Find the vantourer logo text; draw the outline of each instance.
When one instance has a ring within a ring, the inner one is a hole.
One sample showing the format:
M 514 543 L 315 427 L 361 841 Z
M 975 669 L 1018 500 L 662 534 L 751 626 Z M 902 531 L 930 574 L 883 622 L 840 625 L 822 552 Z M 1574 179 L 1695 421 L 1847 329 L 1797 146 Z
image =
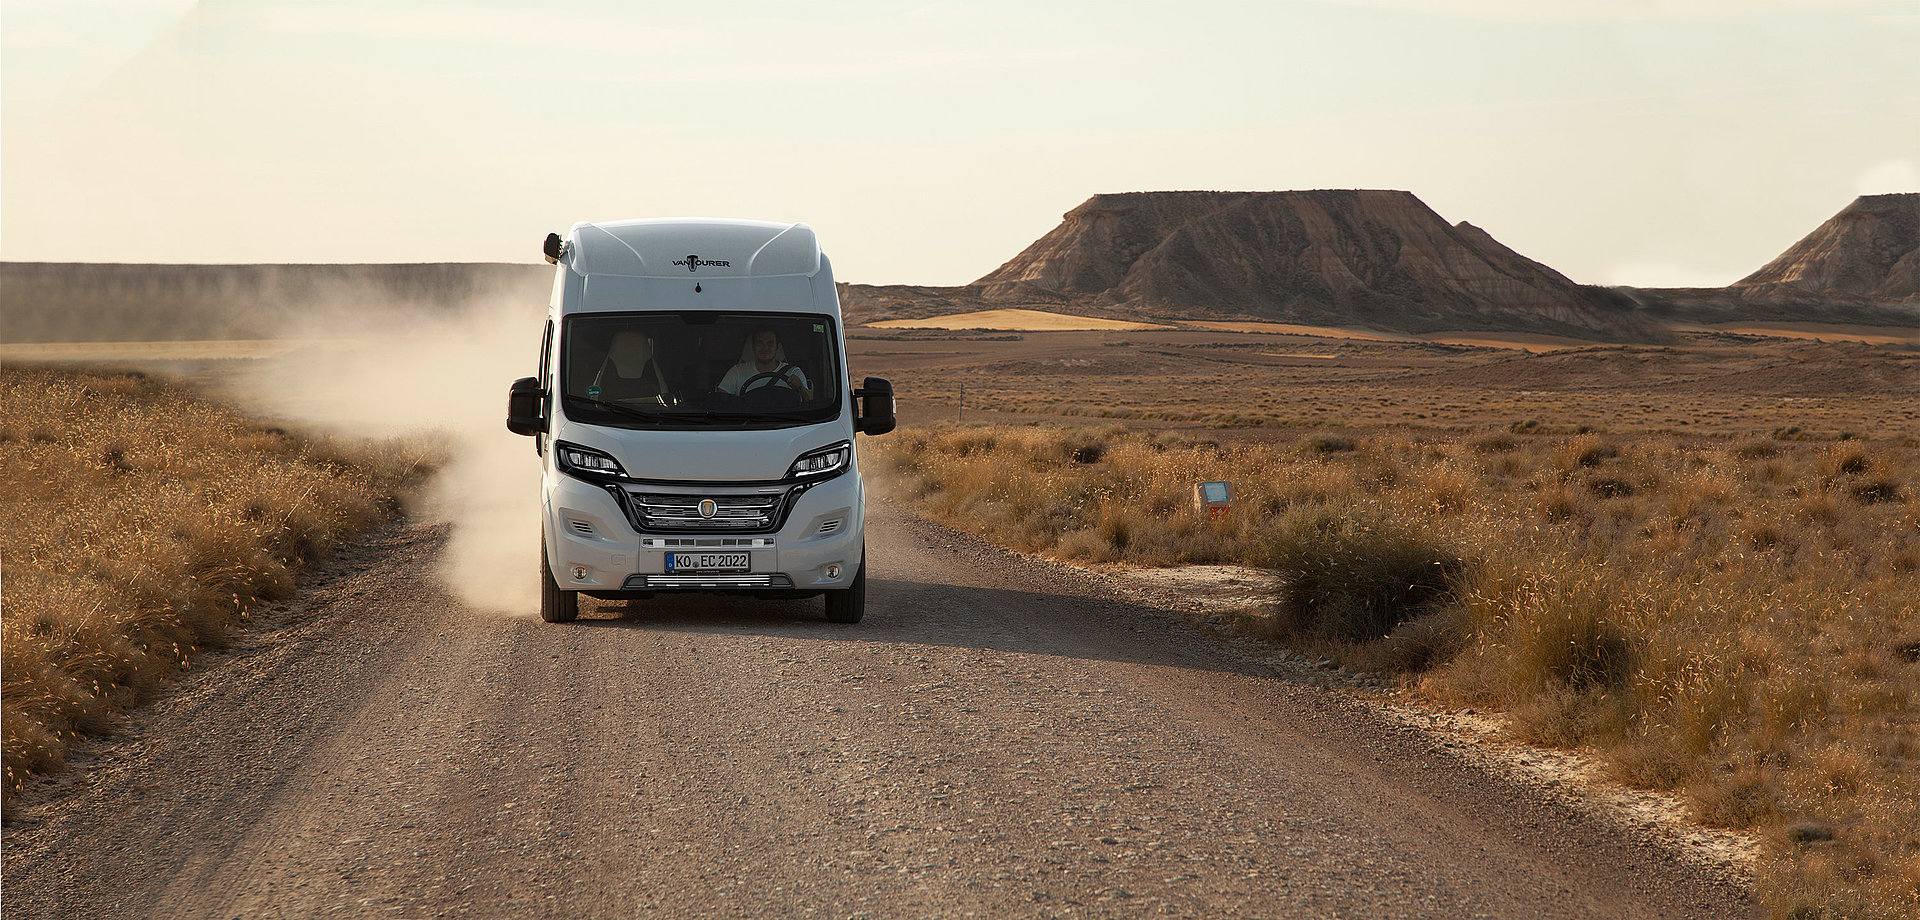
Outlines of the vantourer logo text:
M 696 255 L 689 254 L 685 259 L 675 260 L 671 264 L 678 266 L 685 265 L 691 273 L 696 271 L 699 266 L 709 266 L 730 267 L 730 262 L 726 260 L 702 260 Z

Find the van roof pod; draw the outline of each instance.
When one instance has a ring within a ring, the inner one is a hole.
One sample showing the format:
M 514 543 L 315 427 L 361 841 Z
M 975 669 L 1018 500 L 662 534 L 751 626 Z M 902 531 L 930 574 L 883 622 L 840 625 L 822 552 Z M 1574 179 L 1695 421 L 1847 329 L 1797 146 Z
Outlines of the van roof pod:
M 816 235 L 808 224 L 705 218 L 668 218 L 577 223 L 570 229 L 565 253 L 575 273 L 657 278 L 678 277 L 758 277 L 817 274 L 821 266 L 821 255 Z

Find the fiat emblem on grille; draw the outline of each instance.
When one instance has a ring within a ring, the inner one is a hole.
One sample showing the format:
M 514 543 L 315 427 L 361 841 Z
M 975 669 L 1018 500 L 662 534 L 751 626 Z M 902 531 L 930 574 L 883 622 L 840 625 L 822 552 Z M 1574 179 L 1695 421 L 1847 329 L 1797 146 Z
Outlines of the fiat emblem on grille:
M 706 519 L 712 518 L 717 513 L 717 504 L 715 500 L 711 499 L 702 499 L 698 505 L 698 512 L 701 518 Z

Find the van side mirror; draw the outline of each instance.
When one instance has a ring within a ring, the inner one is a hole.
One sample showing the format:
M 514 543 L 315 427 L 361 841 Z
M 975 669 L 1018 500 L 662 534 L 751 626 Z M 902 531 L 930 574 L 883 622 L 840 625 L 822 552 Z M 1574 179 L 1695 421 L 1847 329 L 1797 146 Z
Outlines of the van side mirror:
M 859 415 L 855 426 L 859 432 L 870 435 L 886 434 L 896 428 L 894 389 L 888 379 L 877 377 L 866 377 L 861 387 L 854 389 L 853 394 L 859 402 Z
M 529 436 L 541 434 L 547 429 L 543 409 L 546 395 L 537 377 L 525 377 L 514 381 L 510 387 L 507 411 L 507 429 L 514 433 Z
M 542 252 L 548 264 L 556 264 L 564 254 L 565 250 L 563 241 L 558 233 L 550 233 L 543 242 Z

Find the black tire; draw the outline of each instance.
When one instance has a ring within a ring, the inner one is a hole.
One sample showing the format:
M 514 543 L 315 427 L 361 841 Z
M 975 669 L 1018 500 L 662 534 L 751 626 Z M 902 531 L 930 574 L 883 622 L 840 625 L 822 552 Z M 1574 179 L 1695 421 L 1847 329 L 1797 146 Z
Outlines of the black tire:
M 850 587 L 846 589 L 825 591 L 825 605 L 826 617 L 829 622 L 850 624 L 860 622 L 864 615 L 866 580 L 864 559 Z
M 563 590 L 559 587 L 550 566 L 543 537 L 541 551 L 541 618 L 548 623 L 572 622 L 578 615 L 578 592 Z

